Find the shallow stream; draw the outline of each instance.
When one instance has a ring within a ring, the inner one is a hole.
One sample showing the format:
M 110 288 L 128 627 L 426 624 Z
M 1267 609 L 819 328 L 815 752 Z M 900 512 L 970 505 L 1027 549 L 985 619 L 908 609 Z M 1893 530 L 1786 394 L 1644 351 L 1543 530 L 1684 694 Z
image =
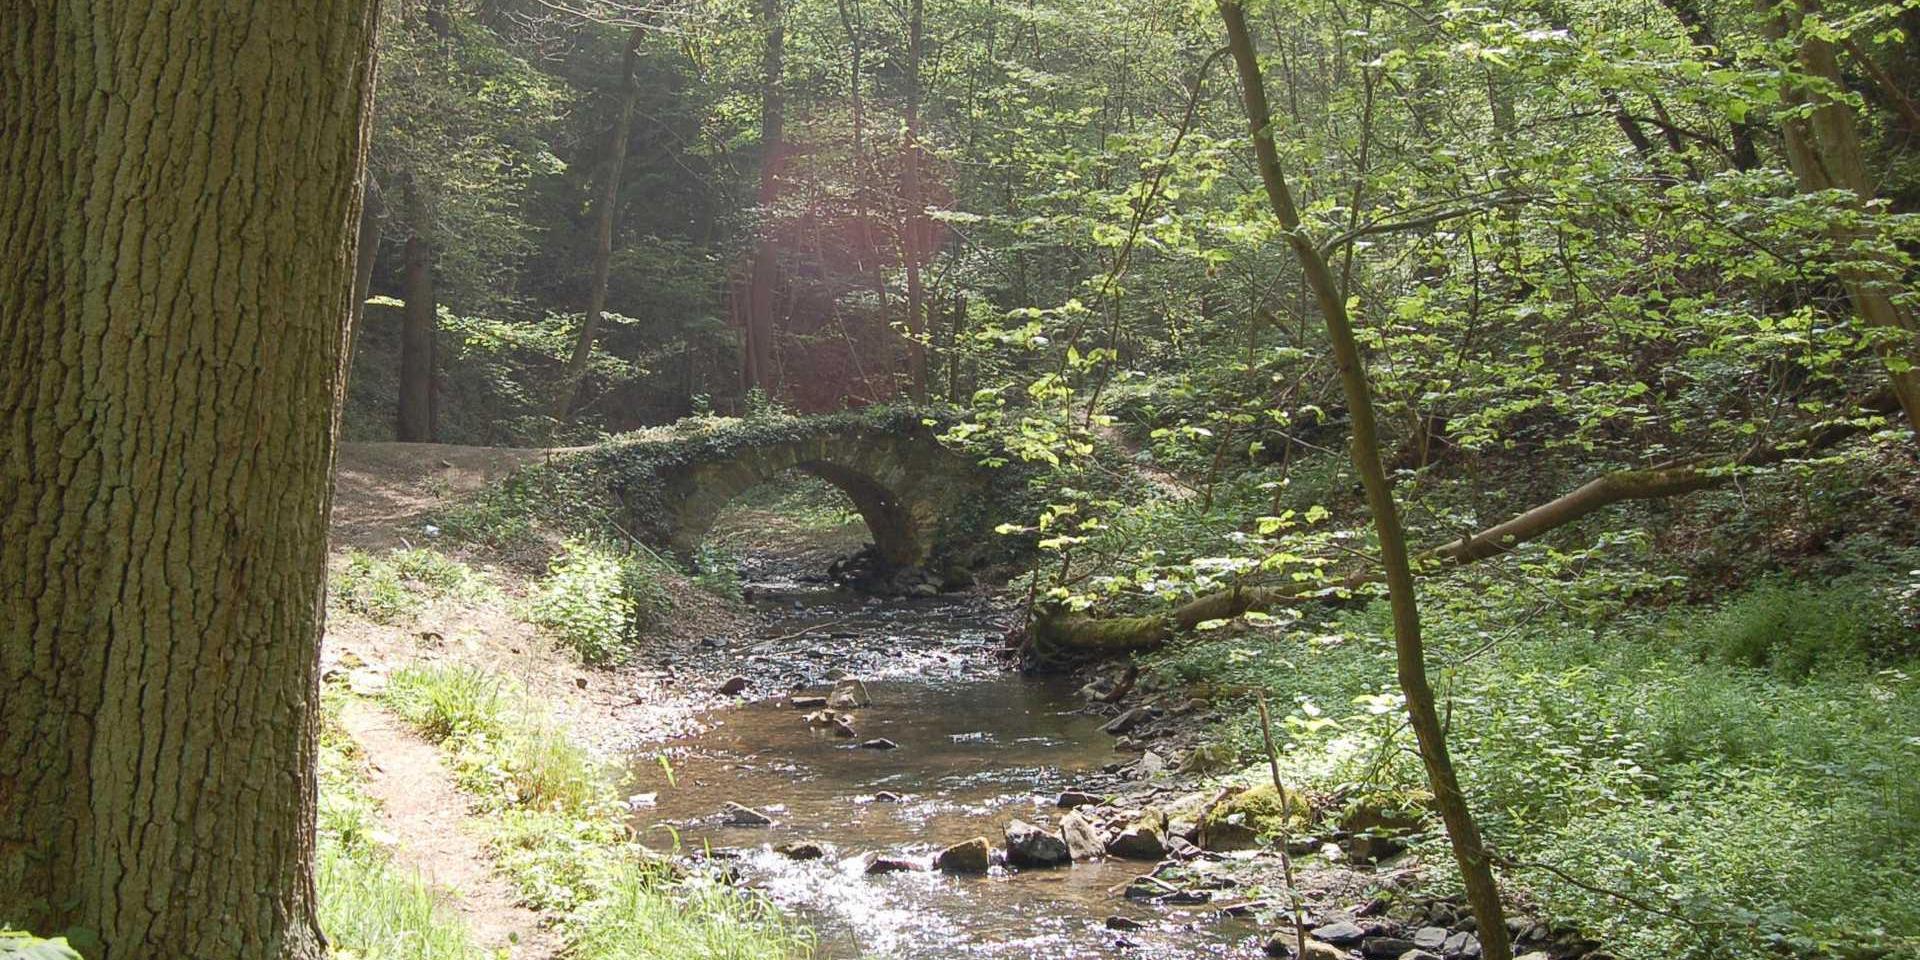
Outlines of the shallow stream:
M 1212 958 L 1261 956 L 1257 931 L 1244 921 L 1221 918 L 1208 907 L 1168 907 L 1128 902 L 1112 892 L 1151 865 L 1108 859 L 1059 869 L 1013 871 L 997 866 L 985 877 L 959 877 L 921 871 L 866 875 L 868 854 L 907 858 L 924 865 L 940 848 L 980 835 L 1001 847 L 1004 825 L 1014 817 L 1051 826 L 1058 824 L 1057 794 L 1117 760 L 1099 717 L 1086 714 L 1072 687 L 1023 678 L 991 660 L 1002 626 L 978 599 L 936 598 L 875 603 L 821 588 L 787 584 L 760 588 L 756 602 L 770 614 L 756 638 L 710 650 L 710 656 L 753 667 L 747 698 L 703 716 L 703 732 L 668 744 L 672 785 L 654 762 L 636 768 L 637 777 L 654 796 L 637 804 L 633 824 L 656 847 L 706 852 L 733 863 L 745 880 L 813 926 L 821 939 L 816 956 L 831 958 Z M 865 680 L 873 704 L 856 712 L 854 739 L 810 727 L 786 698 L 798 688 L 823 695 L 841 672 Z M 755 808 L 775 820 L 771 827 L 724 824 L 721 811 L 730 801 Z M 827 856 L 810 862 L 790 859 L 774 847 L 799 840 L 821 845 Z M 1145 924 L 1123 933 L 1106 926 L 1116 914 Z M 892 740 L 898 749 L 866 749 L 857 744 L 873 738 Z

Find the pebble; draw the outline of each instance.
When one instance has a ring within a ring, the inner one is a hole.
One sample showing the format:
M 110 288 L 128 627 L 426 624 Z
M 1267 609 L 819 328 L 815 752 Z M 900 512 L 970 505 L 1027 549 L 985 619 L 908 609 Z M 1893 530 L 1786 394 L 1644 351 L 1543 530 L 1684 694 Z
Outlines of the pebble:
M 826 855 L 823 847 L 816 843 L 808 841 L 797 841 L 778 845 L 774 848 L 776 852 L 790 859 L 802 861 L 821 859 Z
M 754 809 L 735 802 L 728 802 L 723 808 L 725 822 L 733 825 L 744 826 L 768 826 L 774 822 L 771 818 Z
M 1265 944 L 1265 951 L 1268 956 L 1277 957 L 1291 957 L 1295 949 L 1297 939 L 1293 931 L 1281 931 L 1272 935 Z M 1310 938 L 1306 940 L 1305 960 L 1346 960 L 1346 952 L 1323 941 Z
M 1361 953 L 1370 960 L 1397 960 L 1403 955 L 1416 949 L 1412 941 L 1396 937 L 1369 937 L 1361 942 Z
M 985 837 L 976 837 L 943 849 L 935 858 L 933 864 L 934 868 L 946 873 L 969 874 L 985 874 L 991 865 L 990 845 Z
M 1130 732 L 1149 716 L 1145 707 L 1135 707 L 1122 713 L 1102 727 L 1104 731 L 1115 736 L 1121 736 Z
M 1309 931 L 1312 937 L 1334 945 L 1345 946 L 1356 943 L 1366 937 L 1366 931 L 1356 924 L 1343 920 L 1329 923 Z

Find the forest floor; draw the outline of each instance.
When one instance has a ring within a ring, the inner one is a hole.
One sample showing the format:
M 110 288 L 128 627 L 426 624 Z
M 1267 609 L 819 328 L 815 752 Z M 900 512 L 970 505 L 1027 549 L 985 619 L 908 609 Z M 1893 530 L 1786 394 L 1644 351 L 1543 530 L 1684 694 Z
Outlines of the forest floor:
M 432 524 L 435 513 L 459 505 L 515 470 L 544 460 L 545 450 L 394 443 L 341 443 L 330 532 L 329 568 L 335 580 L 321 659 L 323 677 L 347 690 L 332 718 L 356 743 L 355 788 L 378 803 L 377 824 L 393 864 L 427 884 L 464 926 L 474 946 L 508 960 L 545 960 L 562 955 L 565 943 L 552 926 L 559 918 L 526 908 L 488 851 L 484 815 L 450 769 L 443 749 L 422 738 L 382 699 L 390 678 L 408 666 L 465 666 L 518 690 L 517 699 L 544 712 L 535 722 L 549 725 L 601 763 L 627 757 L 636 743 L 660 741 L 693 730 L 696 716 L 720 701 L 712 662 L 690 673 L 678 655 L 704 638 L 740 632 L 741 618 L 733 606 L 683 582 L 670 585 L 673 611 L 639 663 L 626 667 L 589 667 L 526 621 L 524 601 L 534 589 L 533 571 L 545 564 L 497 551 L 476 552 L 442 539 Z M 405 604 L 396 610 L 362 608 L 340 590 L 338 578 L 356 563 L 427 547 L 470 566 L 485 582 L 479 590 L 445 590 L 404 578 L 394 592 Z
M 544 451 L 380 443 L 341 445 L 329 560 L 336 575 L 373 553 L 428 545 L 482 574 L 483 589 L 435 591 L 405 580 L 400 591 L 415 599 L 401 615 L 355 608 L 353 596 L 332 597 L 322 673 L 352 691 L 337 720 L 359 745 L 365 792 L 380 804 L 379 824 L 391 842 L 392 860 L 439 890 L 479 944 L 513 960 L 558 957 L 562 946 L 551 917 L 523 907 L 487 850 L 485 823 L 440 749 L 423 740 L 382 701 L 386 680 L 410 665 L 470 667 L 516 686 L 541 717 L 604 761 L 630 760 L 644 746 L 696 733 L 706 712 L 735 699 L 718 694 L 729 677 L 745 679 L 749 698 L 763 698 L 820 683 L 817 640 L 849 616 L 866 616 L 857 599 L 851 612 L 778 605 L 756 614 L 680 579 L 670 584 L 667 620 L 648 633 L 626 667 L 590 667 L 526 621 L 524 600 L 536 589 L 527 563 L 443 541 L 430 526 L 435 513 L 459 504 L 518 467 L 543 460 Z M 1143 687 L 1087 708 L 1116 722 L 1115 760 L 1075 785 L 1109 801 L 1082 811 L 1106 832 L 1158 817 L 1194 819 L 1220 802 L 1220 778 L 1237 764 L 1204 753 L 1225 717 L 1189 689 Z M 730 532 L 715 538 L 721 551 L 771 560 L 784 571 L 815 571 L 864 540 L 857 518 L 822 513 L 797 526 L 777 512 L 744 502 Z M 1319 863 L 1301 877 L 1317 925 L 1383 909 L 1368 891 L 1419 888 L 1417 863 L 1402 861 L 1378 870 Z M 1222 891 L 1278 889 L 1279 860 L 1269 855 L 1200 853 L 1189 844 L 1182 856 L 1196 867 L 1155 870 L 1154 895 L 1200 896 L 1206 886 L 1225 885 Z M 1370 936 L 1409 936 L 1421 925 L 1456 926 L 1451 907 L 1412 896 L 1413 912 L 1364 922 Z M 875 675 L 897 650 L 859 645 L 835 660 L 852 676 Z M 1119 686 L 1119 674 L 1102 670 L 1101 687 Z
M 382 826 L 392 838 L 393 860 L 448 897 L 446 902 L 460 914 L 476 946 L 492 951 L 503 951 L 515 960 L 542 960 L 560 955 L 562 941 L 544 925 L 541 915 L 520 905 L 518 895 L 494 873 L 482 840 L 464 812 L 466 803 L 436 748 L 408 729 L 392 712 L 370 700 L 356 698 L 346 702 L 337 719 L 362 750 L 367 778 L 366 791 L 380 806 Z

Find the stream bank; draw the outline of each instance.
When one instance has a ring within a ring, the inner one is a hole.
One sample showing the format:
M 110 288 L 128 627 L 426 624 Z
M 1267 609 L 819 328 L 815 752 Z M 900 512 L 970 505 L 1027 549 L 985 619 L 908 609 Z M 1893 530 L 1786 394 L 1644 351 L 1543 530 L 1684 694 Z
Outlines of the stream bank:
M 683 734 L 641 745 L 631 765 L 630 825 L 643 842 L 756 889 L 816 929 L 820 957 L 1043 957 L 1244 958 L 1291 953 L 1291 937 L 1276 937 L 1286 915 L 1278 853 L 1255 841 L 1264 829 L 1236 806 L 1261 794 L 1222 782 L 1204 763 L 1207 728 L 1224 717 L 1204 700 L 1132 689 L 1113 669 L 1094 678 L 1026 678 L 1009 667 L 1004 638 L 1018 615 L 985 593 L 878 599 L 846 592 L 762 557 L 743 570 L 754 615 L 744 631 L 641 654 L 706 692 Z M 1470 920 L 1456 903 L 1420 895 L 1421 866 L 1411 855 L 1356 828 L 1294 843 L 1303 865 L 1299 881 L 1319 958 L 1473 960 L 1479 951 Z M 1522 951 L 1570 957 L 1590 946 L 1521 920 Z M 1066 853 L 1071 865 L 1037 865 Z

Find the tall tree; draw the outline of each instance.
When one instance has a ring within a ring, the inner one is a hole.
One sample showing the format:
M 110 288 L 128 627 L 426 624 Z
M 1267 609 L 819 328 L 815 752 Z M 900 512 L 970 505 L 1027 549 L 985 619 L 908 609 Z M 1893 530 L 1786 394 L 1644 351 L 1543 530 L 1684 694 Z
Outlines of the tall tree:
M 921 178 L 920 107 L 923 95 L 921 79 L 924 25 L 923 0 L 907 0 L 908 45 L 905 69 L 906 99 L 904 111 L 904 146 L 902 191 L 905 210 L 902 246 L 906 277 L 909 391 L 914 400 L 924 402 L 928 395 L 928 376 L 926 351 L 926 306 L 921 263 L 931 245 L 925 209 L 926 203 Z
M 1786 100 L 1799 111 L 1783 117 L 1782 126 L 1788 160 L 1804 192 L 1839 190 L 1852 194 L 1855 203 L 1864 204 L 1876 195 L 1868 173 L 1852 108 L 1836 95 L 1845 90 L 1832 43 L 1817 30 L 1806 29 L 1806 18 L 1821 12 L 1816 0 L 1757 0 L 1772 36 L 1790 42 L 1799 76 L 1787 82 Z M 1920 440 L 1920 317 L 1902 295 L 1906 281 L 1896 264 L 1875 262 L 1884 258 L 1868 255 L 1842 269 L 1841 279 L 1859 319 L 1878 336 L 1878 349 L 1908 423 Z M 1860 240 L 1855 229 L 1837 220 L 1831 231 L 1842 250 Z
M 1271 206 L 1313 294 L 1329 338 L 1352 423 L 1351 453 L 1374 523 L 1392 611 L 1398 679 L 1435 802 L 1447 830 L 1479 928 L 1485 960 L 1507 960 L 1511 954 L 1499 892 L 1487 854 L 1453 768 L 1427 674 L 1412 564 L 1404 529 L 1382 459 L 1371 386 L 1341 289 L 1324 255 L 1303 227 L 1279 160 L 1257 50 L 1238 0 L 1217 0 L 1242 86 L 1242 95 L 1260 174 Z
M 403 249 L 404 265 L 403 282 L 404 310 L 399 361 L 399 383 L 395 438 L 407 442 L 432 442 L 435 438 L 434 382 L 437 303 L 433 273 L 433 250 L 430 238 L 432 212 L 415 177 L 408 175 L 404 188 L 409 232 Z
M 0 652 L 0 916 L 40 929 L 74 931 L 94 960 L 188 957 L 317 960 L 324 949 L 314 910 L 315 746 L 329 479 L 348 339 L 372 62 L 375 0 L 264 4 L 241 0 L 180 0 L 135 4 L 34 0 L 0 13 L 0 140 L 0 227 L 8 254 L 0 263 Z
M 578 330 L 560 390 L 555 400 L 551 416 L 563 423 L 569 416 L 588 363 L 607 301 L 613 238 L 622 173 L 632 129 L 632 122 L 638 94 L 635 78 L 639 49 L 645 33 L 640 25 L 631 26 L 622 61 L 620 107 L 611 137 L 609 155 L 595 222 L 595 243 L 586 313 Z
M 761 133 L 762 160 L 757 198 L 764 217 L 756 240 L 746 295 L 743 355 L 743 388 L 771 390 L 772 386 L 773 305 L 778 264 L 776 247 L 765 220 L 778 196 L 778 174 L 784 152 L 785 107 L 782 76 L 784 71 L 784 26 L 782 0 L 761 0 L 760 9 L 764 32 Z

